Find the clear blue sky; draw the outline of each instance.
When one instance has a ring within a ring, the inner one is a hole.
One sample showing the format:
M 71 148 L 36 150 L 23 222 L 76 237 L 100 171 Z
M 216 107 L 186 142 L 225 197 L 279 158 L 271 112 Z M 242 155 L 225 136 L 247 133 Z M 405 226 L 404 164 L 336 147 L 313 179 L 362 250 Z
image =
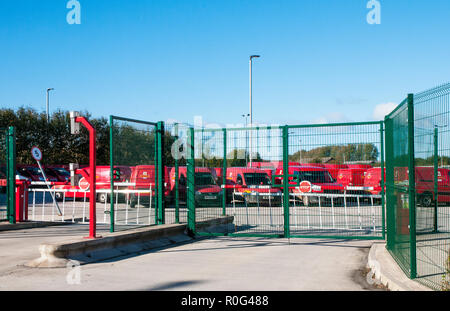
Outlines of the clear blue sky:
M 2 108 L 32 107 L 39 111 L 45 111 L 45 91 L 48 86 L 56 89 L 51 95 L 51 109 L 88 110 L 96 117 L 114 115 L 155 121 L 173 119 L 193 123 L 194 116 L 202 116 L 205 121 L 225 124 L 243 122 L 242 114 L 248 111 L 248 56 L 255 53 L 263 56 L 254 62 L 254 120 L 261 123 L 307 123 L 319 121 L 357 121 L 372 120 L 376 105 L 401 102 L 408 92 L 418 92 L 450 80 L 450 0 L 380 0 L 382 7 L 381 25 L 369 25 L 366 21 L 366 0 L 268 0 L 81 0 L 81 25 L 70 25 L 66 23 L 67 0 L 0 0 L 0 102 Z

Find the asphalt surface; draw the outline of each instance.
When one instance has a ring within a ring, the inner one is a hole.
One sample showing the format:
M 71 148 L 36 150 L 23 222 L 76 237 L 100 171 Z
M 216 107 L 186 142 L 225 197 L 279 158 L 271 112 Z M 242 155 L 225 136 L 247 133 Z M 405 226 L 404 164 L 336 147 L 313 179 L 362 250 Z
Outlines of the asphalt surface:
M 63 227 L 40 228 L 18 231 L 0 232 L 0 290 L 58 290 L 71 291 L 86 290 L 90 291 L 109 290 L 221 290 L 225 291 L 244 290 L 274 290 L 293 291 L 312 290 L 316 291 L 331 290 L 357 291 L 375 289 L 366 282 L 363 273 L 372 241 L 358 241 L 303 239 L 276 239 L 223 237 L 198 239 L 192 242 L 154 250 L 147 252 L 72 268 L 42 269 L 28 268 L 23 265 L 28 261 L 39 257 L 38 245 L 43 242 L 56 242 L 87 233 L 87 226 L 80 225 L 62 226 Z

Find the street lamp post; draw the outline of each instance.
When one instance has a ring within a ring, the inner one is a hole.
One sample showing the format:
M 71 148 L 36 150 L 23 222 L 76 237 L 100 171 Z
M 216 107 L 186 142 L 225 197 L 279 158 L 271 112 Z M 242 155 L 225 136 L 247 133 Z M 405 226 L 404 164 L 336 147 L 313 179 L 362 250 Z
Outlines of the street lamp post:
M 55 89 L 53 88 L 48 88 L 46 94 L 46 110 L 47 124 L 49 121 L 49 92 Z
M 251 114 L 243 114 L 241 116 L 246 119 L 245 120 L 246 136 L 246 146 L 245 150 L 247 151 L 248 147 L 248 137 L 247 126 L 248 122 L 247 121 L 247 117 L 251 116 L 249 115 Z M 247 165 L 247 156 L 244 151 L 245 162 L 246 160 L 246 167 Z
M 259 55 L 251 55 L 249 61 L 249 70 L 250 74 L 249 81 L 249 94 L 250 122 L 250 126 L 252 129 L 253 125 L 252 104 L 252 59 L 254 58 L 258 58 L 261 56 Z M 250 164 L 252 164 L 252 132 L 250 129 Z

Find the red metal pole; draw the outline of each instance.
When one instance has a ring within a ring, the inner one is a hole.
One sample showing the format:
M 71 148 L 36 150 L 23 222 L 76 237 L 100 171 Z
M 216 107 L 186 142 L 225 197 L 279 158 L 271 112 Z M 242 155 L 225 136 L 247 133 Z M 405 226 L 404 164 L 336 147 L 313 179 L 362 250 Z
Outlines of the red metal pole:
M 90 175 L 89 181 L 90 185 L 90 194 L 89 198 L 90 210 L 90 217 L 89 238 L 93 239 L 97 238 L 96 233 L 96 131 L 94 127 L 83 117 L 76 117 L 75 121 L 81 123 L 88 129 L 90 138 L 89 141 Z

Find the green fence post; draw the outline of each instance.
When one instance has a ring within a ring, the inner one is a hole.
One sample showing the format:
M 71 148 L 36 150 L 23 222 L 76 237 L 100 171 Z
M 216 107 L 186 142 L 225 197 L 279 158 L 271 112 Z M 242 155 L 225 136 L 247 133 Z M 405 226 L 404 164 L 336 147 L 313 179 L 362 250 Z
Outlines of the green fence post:
M 223 193 L 222 202 L 223 211 L 222 213 L 224 217 L 226 214 L 226 203 L 227 193 L 226 184 L 227 164 L 227 132 L 225 127 L 223 130 L 223 170 L 222 177 Z
M 386 226 L 385 224 L 386 220 L 385 199 L 385 184 L 384 180 L 385 178 L 385 174 L 384 169 L 385 171 L 384 154 L 385 151 L 384 146 L 384 124 L 382 120 L 380 123 L 380 137 L 381 159 L 381 183 L 380 181 L 381 189 L 381 197 L 382 219 L 382 239 L 384 240 L 386 237 Z
M 165 173 L 164 168 L 165 166 L 163 153 L 164 141 L 164 122 L 161 121 L 157 123 L 157 166 L 158 164 L 157 173 L 157 198 L 158 196 L 157 203 L 158 203 L 157 208 L 158 212 L 157 213 L 157 224 L 165 224 L 165 203 L 164 194 L 165 190 L 164 183 L 165 178 L 164 177 Z
M 195 196 L 195 170 L 194 135 L 194 129 L 189 127 L 187 138 L 187 174 L 187 194 L 188 220 L 188 233 L 190 236 L 194 236 L 196 231 L 195 224 L 196 219 Z
M 115 230 L 115 223 L 114 204 L 114 177 L 113 173 L 114 163 L 114 136 L 113 132 L 114 124 L 114 120 L 113 116 L 110 116 L 110 185 L 111 189 L 110 204 L 110 231 L 112 234 Z
M 154 181 L 155 189 L 153 190 L 154 196 L 154 203 L 155 209 L 154 218 L 155 224 L 158 224 L 158 218 L 159 220 L 158 211 L 158 196 L 157 192 L 158 184 L 158 166 L 159 168 L 158 161 L 158 136 L 157 123 L 155 127 L 154 152 L 154 158 L 155 168 Z M 152 193 L 150 193 L 151 197 Z M 150 207 L 151 209 L 151 204 Z
M 438 130 L 437 126 L 435 126 L 434 135 L 434 232 L 436 233 L 438 230 L 438 198 L 439 194 L 438 189 L 438 140 Z
M 174 128 L 175 126 L 175 137 L 176 143 L 175 143 L 177 147 L 175 151 L 175 160 L 174 158 L 175 166 L 175 172 L 174 176 L 175 180 L 175 199 L 175 223 L 179 224 L 179 177 L 178 179 L 179 173 L 179 160 L 178 162 L 179 156 L 179 147 L 178 142 L 179 136 L 178 127 L 178 123 L 175 123 Z
M 289 134 L 288 130 L 289 130 L 288 126 L 284 126 L 283 129 L 283 194 L 284 216 L 284 238 L 290 238 L 290 217 L 289 196 L 289 156 L 288 158 L 289 153 L 288 140 Z
M 410 236 L 410 278 L 412 279 L 416 278 L 417 274 L 416 247 L 416 211 L 415 188 L 415 161 L 414 138 L 414 94 L 408 94 L 408 145 L 409 163 L 408 167 L 409 171 L 409 214 Z
M 7 151 L 7 166 L 6 170 L 7 176 L 7 218 L 11 224 L 16 224 L 16 207 L 15 209 L 16 202 L 15 197 L 16 183 L 15 179 L 16 173 L 16 148 L 15 127 L 9 127 L 6 137 Z
M 201 161 L 202 159 L 201 166 L 203 167 L 205 166 L 204 149 L 204 129 L 202 129 L 201 132 Z
M 393 140 L 393 120 L 387 116 L 384 121 L 385 125 L 385 142 L 386 146 L 385 150 L 386 154 L 386 203 L 385 201 L 386 208 L 387 238 L 386 249 L 393 251 L 395 244 L 396 226 L 395 211 L 395 207 L 394 184 L 394 173 Z

